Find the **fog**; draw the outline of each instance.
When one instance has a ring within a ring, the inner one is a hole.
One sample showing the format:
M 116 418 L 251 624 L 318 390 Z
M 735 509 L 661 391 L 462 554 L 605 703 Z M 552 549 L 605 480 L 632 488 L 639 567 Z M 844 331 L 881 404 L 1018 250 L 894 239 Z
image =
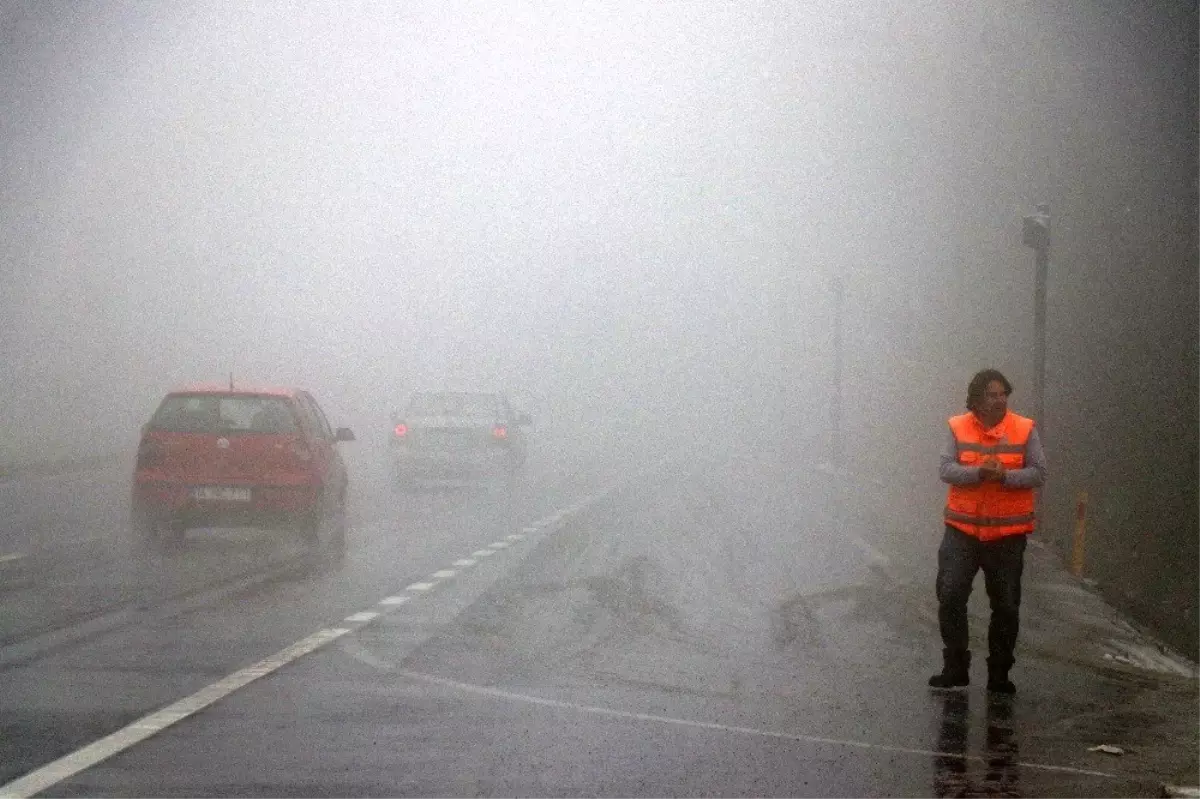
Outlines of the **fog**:
M 197 379 L 308 386 L 336 417 L 372 426 L 416 389 L 446 385 L 505 389 L 541 422 L 622 419 L 696 430 L 716 419 L 760 428 L 828 417 L 835 370 L 834 328 L 843 326 L 843 395 L 863 422 L 919 404 L 935 425 L 958 408 L 968 372 L 991 364 L 1030 384 L 1032 256 L 1019 245 L 1020 218 L 1037 201 L 1071 196 L 1062 138 L 1074 110 L 1141 103 L 1145 113 L 1171 113 L 1143 70 L 1137 94 L 1113 97 L 1105 88 L 1142 56 L 1105 50 L 1106 37 L 1126 24 L 1120 5 L 1085 15 L 1039 4 L 881 3 L 449 3 L 29 3 L 0 4 L 0 240 L 3 433 L 14 457 L 124 445 L 167 389 Z M 1180 145 L 1165 134 L 1152 159 L 1170 159 Z M 1141 214 L 1154 206 L 1121 198 Z

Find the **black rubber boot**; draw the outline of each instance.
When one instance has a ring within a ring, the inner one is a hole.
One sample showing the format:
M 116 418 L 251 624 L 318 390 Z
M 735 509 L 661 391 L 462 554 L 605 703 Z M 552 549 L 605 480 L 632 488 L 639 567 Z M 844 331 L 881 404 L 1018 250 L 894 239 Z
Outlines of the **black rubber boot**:
M 988 674 L 987 691 L 996 693 L 1012 695 L 1016 693 L 1016 686 L 1009 678 L 1009 671 L 1011 667 L 1011 662 L 998 662 L 992 658 L 988 658 Z
M 964 687 L 969 685 L 969 669 L 971 657 L 971 653 L 966 651 L 943 649 L 943 667 L 942 672 L 929 678 L 928 683 L 930 687 L 943 689 Z

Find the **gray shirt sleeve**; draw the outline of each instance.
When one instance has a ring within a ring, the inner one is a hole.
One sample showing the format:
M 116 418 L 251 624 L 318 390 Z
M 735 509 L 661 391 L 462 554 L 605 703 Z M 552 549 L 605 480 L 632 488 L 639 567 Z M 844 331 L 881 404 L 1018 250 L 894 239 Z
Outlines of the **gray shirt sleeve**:
M 1047 464 L 1037 427 L 1035 426 L 1027 439 L 1025 453 L 1025 467 L 1018 469 L 1007 470 L 1004 477 L 1004 486 L 1014 488 L 1034 488 L 1043 486 L 1047 475 Z
M 1026 443 L 1025 458 L 1026 466 L 1020 469 L 1007 470 L 1004 479 L 1004 486 L 1014 488 L 1035 488 L 1043 485 L 1047 475 L 1047 465 L 1037 428 L 1033 428 Z M 980 482 L 979 467 L 961 465 L 957 461 L 957 446 L 953 433 L 948 431 L 946 445 L 942 453 L 939 476 L 943 482 L 954 485 L 972 485 Z
M 957 443 L 952 431 L 947 431 L 946 445 L 941 455 L 941 459 L 939 475 L 943 482 L 953 485 L 968 485 L 980 483 L 979 467 L 970 467 L 959 464 L 957 460 Z

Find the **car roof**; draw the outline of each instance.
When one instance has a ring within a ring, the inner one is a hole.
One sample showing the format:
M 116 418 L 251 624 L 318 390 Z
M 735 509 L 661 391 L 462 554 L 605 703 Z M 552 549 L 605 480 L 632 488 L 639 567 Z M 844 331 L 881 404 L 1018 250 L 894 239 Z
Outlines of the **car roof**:
M 250 385 L 233 383 L 233 385 L 220 383 L 192 383 L 173 389 L 169 394 L 259 395 L 294 398 L 302 389 L 289 387 Z
M 411 396 L 415 397 L 420 396 L 424 397 L 429 396 L 463 396 L 484 397 L 501 398 L 505 396 L 503 392 L 483 390 L 461 389 L 423 389 L 414 391 Z

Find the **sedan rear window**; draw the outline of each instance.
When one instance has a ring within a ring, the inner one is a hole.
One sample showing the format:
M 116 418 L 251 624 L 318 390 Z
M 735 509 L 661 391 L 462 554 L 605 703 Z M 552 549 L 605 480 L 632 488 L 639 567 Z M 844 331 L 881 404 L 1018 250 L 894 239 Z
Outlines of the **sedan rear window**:
M 296 433 L 298 428 L 295 417 L 287 402 L 283 398 L 252 395 L 172 395 L 167 397 L 152 418 L 149 425 L 151 429 L 176 432 L 222 434 L 257 433 Z
M 498 399 L 494 394 L 459 393 L 450 392 L 446 393 L 423 393 L 414 395 L 407 410 L 407 414 L 411 416 L 491 417 L 497 416 L 499 409 Z

